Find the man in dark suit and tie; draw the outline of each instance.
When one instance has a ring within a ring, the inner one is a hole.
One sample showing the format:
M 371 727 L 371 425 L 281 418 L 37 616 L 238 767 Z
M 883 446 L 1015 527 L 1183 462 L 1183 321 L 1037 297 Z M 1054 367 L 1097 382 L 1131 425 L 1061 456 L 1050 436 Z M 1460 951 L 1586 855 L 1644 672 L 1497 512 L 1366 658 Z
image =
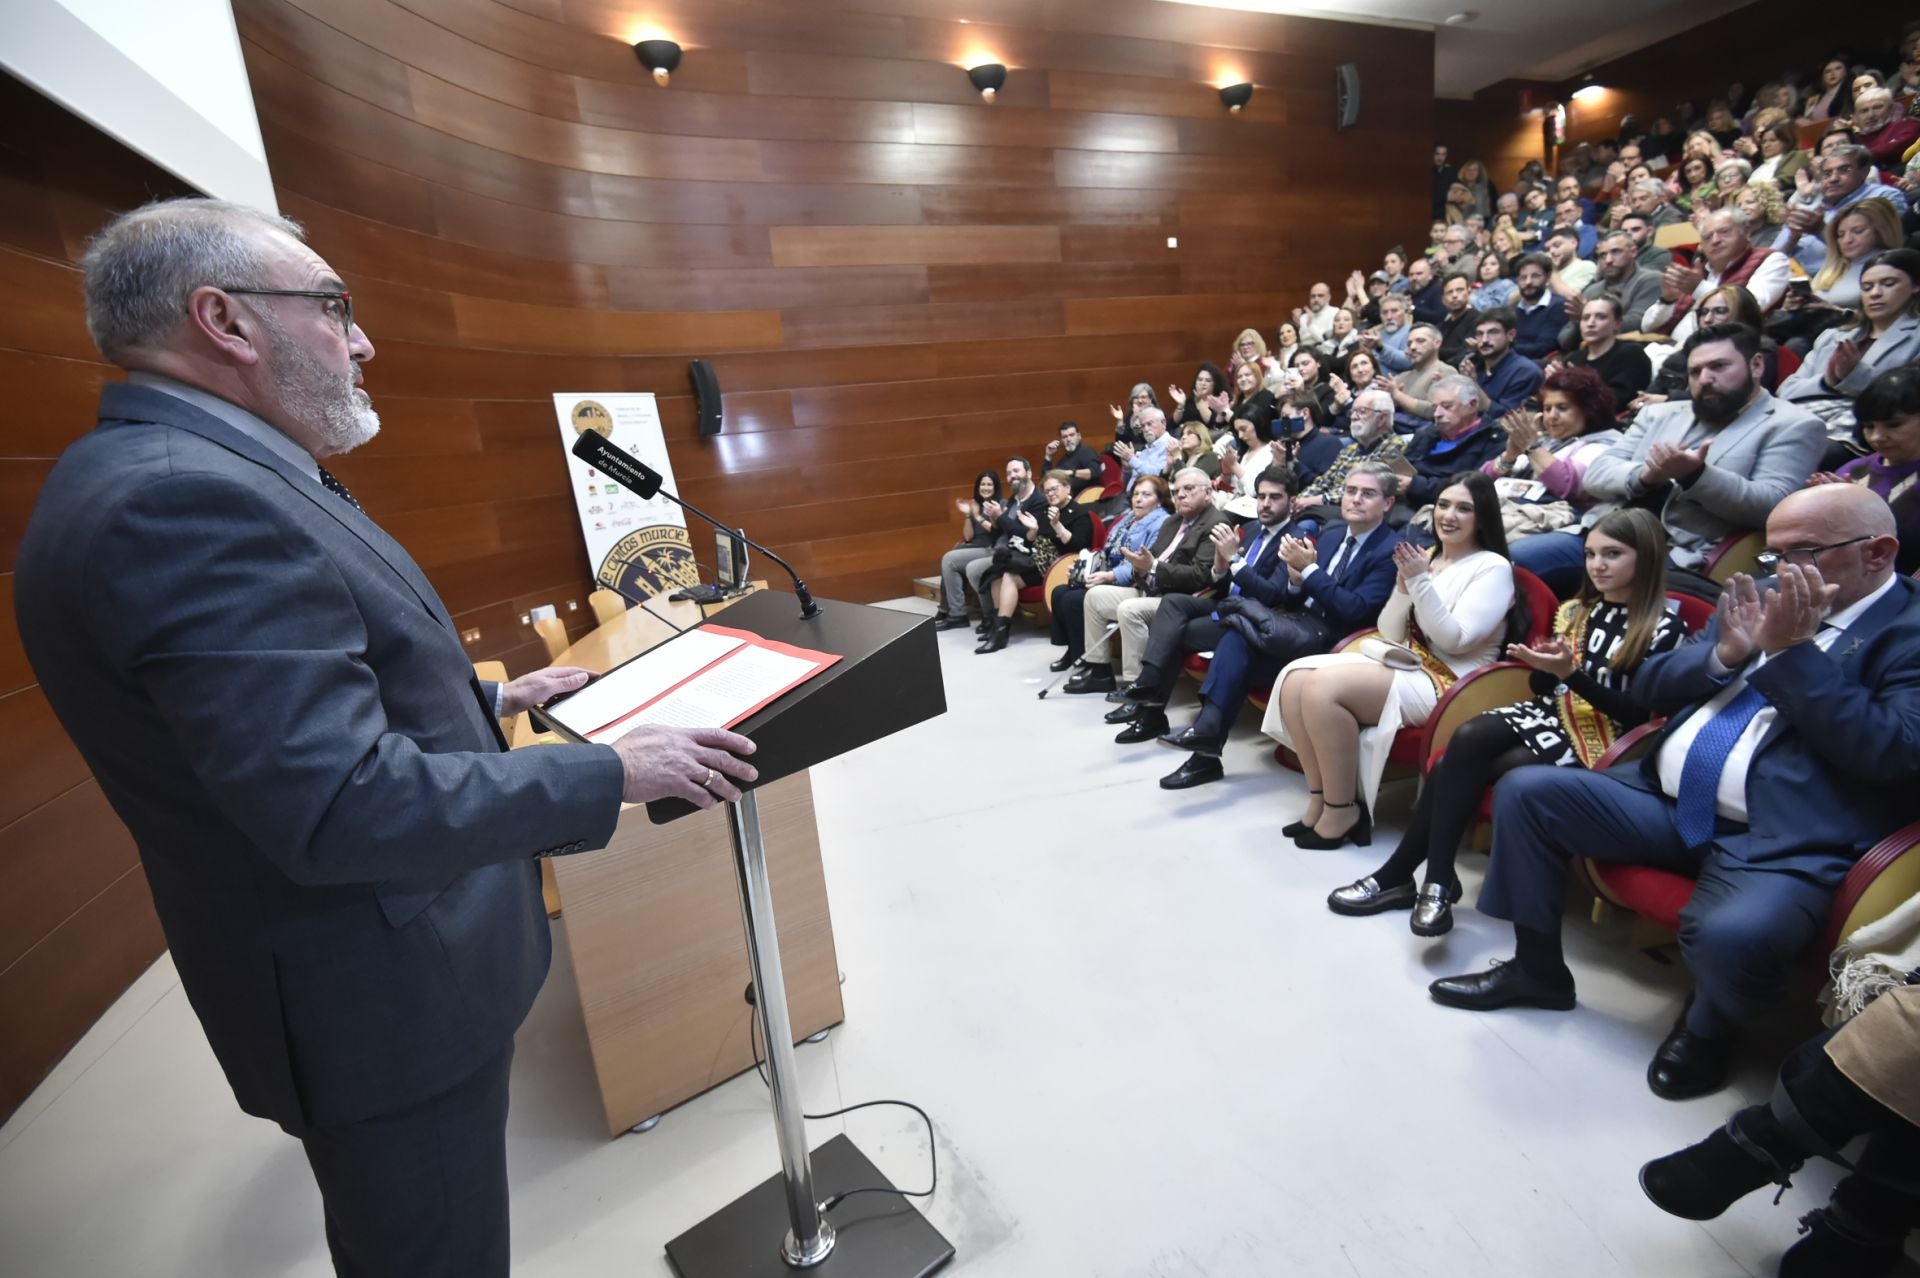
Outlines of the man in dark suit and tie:
M 1212 581 L 1200 592 L 1166 596 L 1152 618 L 1138 676 L 1122 693 L 1137 708 L 1115 742 L 1126 744 L 1152 740 L 1169 730 L 1165 712 L 1187 653 L 1211 651 L 1227 629 L 1217 609 L 1222 598 L 1247 597 L 1276 608 L 1286 588 L 1287 570 L 1279 552 L 1285 538 L 1313 538 L 1318 523 L 1291 519 L 1291 507 L 1300 487 L 1298 475 L 1291 467 L 1276 464 L 1265 469 L 1255 480 L 1256 520 L 1237 531 L 1226 521 L 1214 525 L 1209 534 L 1213 552 Z
M 1261 631 L 1259 645 L 1237 626 L 1223 627 L 1200 691 L 1202 710 L 1191 727 L 1159 737 L 1163 745 L 1192 752 L 1179 769 L 1160 780 L 1162 789 L 1183 789 L 1220 779 L 1224 774 L 1221 759 L 1226 737 L 1252 687 L 1273 680 L 1286 664 L 1302 656 L 1324 652 L 1345 635 L 1372 625 L 1398 579 L 1391 552 L 1399 539 L 1384 523 L 1399 490 L 1399 475 L 1387 464 L 1369 461 L 1354 466 L 1343 485 L 1341 512 L 1346 523 L 1332 527 L 1316 544 L 1299 537 L 1281 537 L 1278 552 L 1287 572 L 1277 600 L 1265 603 L 1273 625 Z
M 1695 643 L 1647 661 L 1632 692 L 1656 714 L 1671 716 L 1656 748 L 1639 761 L 1598 774 L 1571 768 L 1522 768 L 1502 780 L 1495 791 L 1492 859 L 1478 908 L 1515 924 L 1517 957 L 1486 972 L 1435 981 L 1430 992 L 1441 1003 L 1480 1011 L 1513 1004 L 1571 1009 L 1575 988 L 1560 951 L 1560 914 L 1568 856 L 1653 866 L 1697 877 L 1699 884 L 1681 916 L 1680 949 L 1695 978 L 1695 992 L 1648 1068 L 1651 1090 L 1673 1099 L 1705 1094 L 1724 1084 L 1734 1032 L 1780 997 L 1796 961 L 1824 923 L 1832 894 L 1855 861 L 1877 841 L 1914 818 L 1911 782 L 1920 767 L 1920 583 L 1895 575 L 1895 523 L 1884 501 L 1863 487 L 1830 485 L 1796 491 L 1776 507 L 1766 525 L 1777 579 L 1763 590 L 1739 575 L 1723 595 L 1718 617 Z
M 611 746 L 563 745 L 508 753 L 496 719 L 584 683 L 585 671 L 546 670 L 503 685 L 480 684 L 432 585 L 319 461 L 371 440 L 380 423 L 359 381 L 374 348 L 353 320 L 349 290 L 290 222 L 240 205 L 177 199 L 125 214 L 98 234 L 83 260 L 90 332 L 105 356 L 130 371 L 127 384 L 104 388 L 97 429 L 72 445 L 48 477 L 20 547 L 14 600 L 26 653 L 53 708 L 135 840 L 181 982 L 243 1111 L 273 1120 L 302 1141 L 322 1194 L 334 1267 L 345 1275 L 506 1275 L 509 1259 L 505 1126 L 512 1037 L 544 979 L 551 950 L 535 858 L 604 846 L 622 805 L 672 795 L 706 806 L 737 796 L 753 743 L 721 730 L 642 730 Z

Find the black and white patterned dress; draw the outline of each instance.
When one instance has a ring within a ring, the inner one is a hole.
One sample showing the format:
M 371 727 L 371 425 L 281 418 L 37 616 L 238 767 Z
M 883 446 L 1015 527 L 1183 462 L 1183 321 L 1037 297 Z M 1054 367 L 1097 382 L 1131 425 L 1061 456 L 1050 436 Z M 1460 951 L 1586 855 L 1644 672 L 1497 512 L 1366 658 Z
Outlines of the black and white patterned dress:
M 1536 671 L 1532 674 L 1533 699 L 1486 712 L 1503 720 L 1541 764 L 1584 766 L 1616 736 L 1645 720 L 1648 714 L 1625 693 L 1629 678 L 1615 672 L 1611 664 L 1625 639 L 1630 617 L 1627 605 L 1599 601 L 1580 625 L 1576 605 L 1564 605 L 1556 617 L 1555 633 L 1574 641 L 1574 631 L 1580 631 L 1577 669 L 1563 684 L 1548 673 Z M 1672 612 L 1663 613 L 1646 657 L 1673 649 L 1686 639 L 1686 628 Z M 1575 748 L 1587 707 L 1608 720 L 1602 739 L 1593 738 L 1590 722 L 1583 749 Z M 1565 693 L 1586 705 L 1570 707 Z

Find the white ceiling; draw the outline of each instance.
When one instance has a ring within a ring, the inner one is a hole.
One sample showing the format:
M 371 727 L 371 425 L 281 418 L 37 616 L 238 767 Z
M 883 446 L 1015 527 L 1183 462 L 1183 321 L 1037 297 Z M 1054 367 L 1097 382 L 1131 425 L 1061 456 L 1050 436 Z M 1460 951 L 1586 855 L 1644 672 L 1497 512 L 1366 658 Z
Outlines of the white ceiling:
M 1439 97 L 1466 98 L 1488 85 L 1508 78 L 1562 80 L 1743 6 L 1747 0 L 1384 0 L 1167 0 L 1216 8 L 1428 27 L 1435 29 L 1435 90 Z M 1479 13 L 1477 19 L 1457 27 L 1444 26 L 1445 17 L 1465 9 Z

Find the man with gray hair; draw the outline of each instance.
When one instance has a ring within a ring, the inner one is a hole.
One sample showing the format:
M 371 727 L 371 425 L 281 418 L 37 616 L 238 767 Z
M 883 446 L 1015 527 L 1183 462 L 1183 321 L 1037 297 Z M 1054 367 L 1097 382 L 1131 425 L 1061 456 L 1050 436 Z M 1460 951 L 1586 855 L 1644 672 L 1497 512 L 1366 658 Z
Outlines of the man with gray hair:
M 1407 446 L 1400 472 L 1405 478 L 1399 509 L 1405 509 L 1400 521 L 1435 500 L 1451 476 L 1462 471 L 1476 470 L 1502 453 L 1506 442 L 1506 430 L 1484 419 L 1485 397 L 1474 379 L 1451 371 L 1436 380 L 1429 392 L 1433 421 L 1415 434 Z
M 1698 223 L 1702 264 L 1688 265 L 1674 260 L 1663 273 L 1660 300 L 1647 309 L 1641 323 L 1647 331 L 1670 331 L 1675 343 L 1684 345 L 1698 324 L 1691 310 L 1702 299 L 1723 286 L 1738 285 L 1750 292 L 1763 313 L 1770 311 L 1785 294 L 1792 264 L 1785 254 L 1752 243 L 1749 233 L 1749 218 L 1746 211 L 1736 206 L 1703 214 Z
M 1349 412 L 1351 442 L 1343 448 L 1330 465 L 1299 496 L 1296 505 L 1300 518 L 1313 518 L 1324 526 L 1342 517 L 1340 505 L 1347 475 L 1363 463 L 1389 464 L 1403 456 L 1407 438 L 1393 429 L 1393 399 L 1387 391 L 1374 385 L 1356 395 Z M 1398 492 L 1397 479 L 1392 491 Z
M 1139 449 L 1117 441 L 1112 447 L 1112 454 L 1123 466 L 1122 492 L 1131 492 L 1134 481 L 1143 476 L 1165 475 L 1170 463 L 1174 442 L 1168 430 L 1168 425 L 1164 411 L 1156 406 L 1149 406 L 1136 413 L 1136 423 L 1145 441 Z
M 423 572 L 321 463 L 373 439 L 380 422 L 359 382 L 375 348 L 354 320 L 350 289 L 289 221 L 242 206 L 188 198 L 154 204 L 113 220 L 82 259 L 89 328 L 102 353 L 129 373 L 102 390 L 98 428 L 73 443 L 49 475 L 19 547 L 14 597 L 24 648 L 47 698 L 134 839 L 184 989 L 241 1108 L 300 1138 L 323 1198 L 328 1245 L 339 1274 L 507 1275 L 509 1255 L 505 1130 L 513 1036 L 546 976 L 551 948 L 536 859 L 605 846 L 623 803 L 677 796 L 704 808 L 738 796 L 752 742 L 719 729 L 642 728 L 607 744 L 508 751 L 497 720 L 585 684 L 588 671 L 551 668 L 502 684 L 478 682 L 456 627 Z
M 1653 177 L 1634 182 L 1628 189 L 1626 199 L 1629 210 L 1634 214 L 1644 217 L 1655 228 L 1683 223 L 1687 218 L 1669 200 L 1669 192 L 1666 184 Z
M 1083 669 L 1063 687 L 1067 694 L 1114 693 L 1117 688 L 1110 628 L 1118 624 L 1120 639 L 1120 677 L 1129 683 L 1137 678 L 1151 620 L 1164 594 L 1196 591 L 1211 582 L 1211 529 L 1224 518 L 1211 502 L 1212 482 L 1203 470 L 1187 466 L 1172 477 L 1173 508 L 1148 551 L 1125 552 L 1134 585 L 1096 585 L 1087 592 L 1084 602 L 1085 639 Z M 1133 717 L 1134 705 L 1126 703 L 1107 718 L 1110 723 L 1125 723 Z
M 1874 166 L 1872 155 L 1863 145 L 1837 145 L 1815 162 L 1820 181 L 1819 194 L 1810 198 L 1797 195 L 1788 202 L 1782 229 L 1772 247 L 1797 261 L 1809 275 L 1818 273 L 1825 260 L 1824 227 L 1841 211 L 1866 198 L 1886 198 L 1904 218 L 1909 207 L 1906 195 L 1899 187 L 1867 181 Z

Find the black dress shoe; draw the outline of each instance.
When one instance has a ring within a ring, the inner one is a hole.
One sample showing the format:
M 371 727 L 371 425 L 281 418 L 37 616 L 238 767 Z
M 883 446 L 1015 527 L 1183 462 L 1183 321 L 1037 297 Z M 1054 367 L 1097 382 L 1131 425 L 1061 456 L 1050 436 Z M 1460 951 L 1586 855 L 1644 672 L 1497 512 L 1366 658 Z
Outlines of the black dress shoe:
M 1690 1099 L 1720 1090 L 1727 1083 L 1733 1038 L 1700 1035 L 1686 1028 L 1684 1011 L 1682 1017 L 1659 1047 L 1648 1067 L 1647 1078 L 1650 1089 L 1657 1095 L 1670 1100 Z
M 1062 689 L 1065 693 L 1078 695 L 1082 694 L 1103 693 L 1112 691 L 1116 685 L 1114 676 L 1110 667 L 1101 667 L 1089 666 L 1080 673 L 1069 679 Z
M 1177 750 L 1218 758 L 1222 755 L 1226 741 L 1225 734 L 1213 734 L 1201 733 L 1192 726 L 1175 733 L 1170 733 L 1160 738 L 1161 744 Z
M 1179 769 L 1160 779 L 1159 787 L 1166 790 L 1179 790 L 1193 787 L 1222 779 L 1224 775 L 1223 765 L 1218 757 L 1195 753 L 1189 756 Z
M 1120 690 L 1120 695 L 1130 701 L 1164 706 L 1169 699 L 1167 692 L 1163 690 L 1160 682 L 1157 678 L 1149 682 L 1144 676 L 1135 680 L 1126 687 Z
M 1139 705 L 1131 703 L 1124 703 L 1109 711 L 1103 717 L 1103 722 L 1110 724 L 1121 724 L 1133 722 L 1142 709 Z
M 1079 658 L 1071 654 L 1067 654 L 1049 664 L 1048 670 L 1054 673 L 1064 672 L 1078 663 Z
M 1575 1004 L 1574 986 L 1570 975 L 1564 981 L 1548 981 L 1535 976 L 1513 961 L 1497 961 L 1487 971 L 1436 980 L 1429 985 L 1430 997 L 1444 1005 L 1476 1011 L 1487 1011 L 1512 1006 L 1530 1006 L 1556 1010 L 1571 1010 Z
M 1152 706 L 1140 706 L 1137 714 L 1115 738 L 1117 744 L 1134 744 L 1154 739 L 1168 726 L 1165 716 Z
M 968 626 L 969 622 L 964 614 L 954 615 L 939 614 L 935 618 L 934 624 L 936 631 L 944 631 L 964 628 Z

